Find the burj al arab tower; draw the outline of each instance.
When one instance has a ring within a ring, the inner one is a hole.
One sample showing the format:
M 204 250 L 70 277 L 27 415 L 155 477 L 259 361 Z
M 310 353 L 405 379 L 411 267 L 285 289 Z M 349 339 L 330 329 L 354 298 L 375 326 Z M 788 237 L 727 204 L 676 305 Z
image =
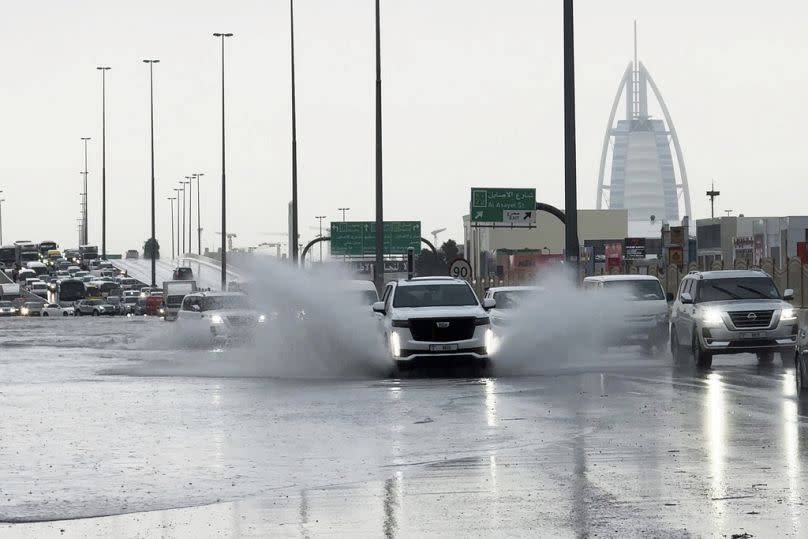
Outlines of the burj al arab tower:
M 596 208 L 628 209 L 628 234 L 633 237 L 658 237 L 661 222 L 677 226 L 685 215 L 692 217 L 687 175 L 680 143 L 668 108 L 657 86 L 644 64 L 637 59 L 637 43 L 635 22 L 634 61 L 629 63 L 622 77 L 611 109 L 603 143 L 599 171 Z M 663 119 L 655 118 L 649 114 L 648 88 L 650 87 Z M 625 118 L 614 121 L 621 103 L 625 102 Z M 610 154 L 611 167 L 607 175 L 605 167 Z

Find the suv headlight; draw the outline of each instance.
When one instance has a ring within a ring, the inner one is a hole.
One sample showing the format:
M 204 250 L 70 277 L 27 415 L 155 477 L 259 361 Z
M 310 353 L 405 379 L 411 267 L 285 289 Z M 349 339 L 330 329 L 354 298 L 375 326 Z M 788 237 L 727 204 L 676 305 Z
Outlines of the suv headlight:
M 265 314 L 260 314 L 258 318 L 258 322 L 261 323 L 262 323 L 266 322 L 267 318 Z
M 702 319 L 703 324 L 708 327 L 715 327 L 720 326 L 724 324 L 722 314 L 720 310 L 714 309 L 708 309 L 703 312 Z
M 211 316 L 210 320 L 212 324 L 217 324 L 215 325 L 223 324 L 224 320 L 222 316 L 215 314 Z
M 390 335 L 390 343 L 391 353 L 393 357 L 400 357 L 401 353 L 401 346 L 400 337 L 397 332 L 392 332 Z
M 485 332 L 485 343 L 486 353 L 489 355 L 493 355 L 496 351 L 497 344 L 495 336 L 493 331 L 491 328 L 487 328 Z
M 784 308 L 781 313 L 781 321 L 793 321 L 797 319 L 797 310 L 793 308 Z

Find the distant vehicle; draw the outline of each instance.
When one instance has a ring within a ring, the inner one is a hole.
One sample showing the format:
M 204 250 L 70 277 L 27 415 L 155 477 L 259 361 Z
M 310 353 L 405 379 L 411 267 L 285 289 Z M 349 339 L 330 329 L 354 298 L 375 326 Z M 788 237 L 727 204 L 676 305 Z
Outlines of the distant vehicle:
M 380 315 L 382 334 L 389 356 L 399 369 L 411 367 L 415 361 L 424 360 L 430 361 L 443 360 L 472 362 L 486 367 L 495 349 L 494 334 L 491 328 L 488 310 L 497 306 L 495 300 L 488 298 L 479 301 L 473 290 L 466 281 L 449 277 L 424 277 L 408 280 L 404 279 L 388 283 L 385 289 L 382 300 L 373 305 L 372 311 Z
M 138 303 L 140 299 L 140 292 L 124 291 L 124 295 L 122 299 L 125 310 L 125 314 L 138 314 Z
M 56 302 L 63 306 L 69 306 L 86 298 L 86 288 L 84 283 L 79 280 L 73 279 L 65 279 L 58 281 L 55 293 L 56 297 Z
M 50 258 L 49 253 L 52 251 L 58 253 L 58 246 L 56 242 L 50 241 L 43 241 L 39 243 L 38 247 L 40 255 L 44 258 Z
M 57 249 L 52 249 L 47 251 L 46 255 L 47 259 L 53 262 L 59 259 L 61 259 L 62 255 L 60 251 Z
M 61 306 L 55 303 L 49 303 L 44 306 L 41 310 L 41 317 L 58 316 L 66 317 L 69 316 L 74 316 L 75 312 L 74 308 L 72 306 L 66 307 Z
M 34 243 L 30 240 L 15 240 L 14 243 L 14 245 L 27 244 Z
M 78 273 L 78 272 L 82 271 L 80 266 L 72 265 L 67 268 L 68 273 L 72 276 Z
M 74 263 L 78 263 L 79 261 L 80 254 L 78 249 L 65 249 L 63 253 L 63 257 L 68 261 Z
M 32 277 L 27 277 L 23 283 L 26 288 L 30 288 L 31 285 L 38 282 L 42 282 L 39 278 L 39 277 L 34 276 Z
M 247 296 L 241 293 L 223 292 L 198 292 L 185 296 L 180 309 L 177 314 L 178 323 L 190 329 L 196 329 L 199 334 L 209 334 L 214 341 L 222 341 L 229 342 L 235 340 L 249 339 L 259 324 L 263 324 L 267 318 L 252 307 Z
M 29 262 L 26 264 L 26 268 L 34 271 L 37 276 L 41 276 L 46 275 L 50 273 L 48 266 L 41 262 Z
M 127 250 L 125 255 L 125 259 L 139 259 L 139 251 L 135 250 Z
M 33 283 L 29 288 L 29 291 L 34 294 L 46 300 L 49 288 L 48 284 L 42 281 Z
M 98 259 L 98 247 L 94 245 L 80 245 L 79 248 L 79 259 L 83 264 L 88 265 L 91 260 Z
M 55 261 L 55 266 L 58 272 L 59 271 L 65 271 L 70 266 L 70 262 L 64 259 L 60 259 Z
M 121 296 L 109 295 L 106 299 L 107 304 L 113 306 L 115 310 L 115 314 L 120 315 L 126 314 L 125 306 L 123 300 Z
M 794 300 L 794 291 L 787 288 L 781 296 L 771 276 L 761 271 L 755 270 L 727 270 L 721 271 L 691 272 L 682 280 L 671 312 L 671 349 L 675 359 L 682 360 L 687 353 L 698 368 L 711 368 L 714 354 L 756 353 L 759 365 L 771 364 L 775 353 L 780 353 L 785 365 L 793 360 L 798 334 L 798 312 L 789 302 Z
M 19 313 L 18 309 L 13 305 L 11 301 L 0 301 L 0 316 L 13 316 Z
M 18 298 L 21 294 L 21 290 L 19 284 L 5 283 L 0 284 L 0 300 L 12 300 Z
M 21 268 L 26 266 L 27 262 L 38 262 L 40 259 L 40 253 L 36 244 L 29 242 L 17 243 L 15 255 L 16 259 L 16 265 Z
M 174 281 L 167 281 L 163 282 L 165 310 L 164 316 L 166 320 L 175 320 L 183 300 L 186 295 L 191 294 L 197 291 L 196 281 L 190 280 L 176 280 Z
M 119 290 L 119 284 L 109 281 L 103 281 L 95 280 L 90 282 L 90 286 L 93 286 L 99 289 L 102 297 L 106 297 L 116 290 Z
M 193 280 L 194 278 L 192 268 L 188 267 L 179 267 L 174 269 L 173 274 L 173 280 Z
M 7 245 L 0 247 L 0 261 L 8 268 L 13 267 L 16 263 L 16 247 L 13 245 Z
M 164 307 L 163 296 L 160 294 L 153 293 L 146 297 L 144 301 L 144 314 L 151 316 L 160 316 L 164 314 Z
M 37 278 L 37 274 L 34 270 L 25 269 L 18 271 L 17 277 L 17 281 L 21 283 L 26 283 L 27 279 L 32 278 Z
M 100 289 L 89 281 L 85 282 L 86 294 L 86 299 L 103 299 L 103 295 Z M 83 279 L 92 279 L 89 275 Z
M 353 297 L 357 299 L 357 304 L 365 306 L 372 306 L 374 303 L 379 301 L 378 293 L 374 283 L 368 280 L 351 280 L 341 284 L 341 288 L 343 288 Z
M 20 311 L 20 315 L 25 316 L 40 316 L 42 308 L 46 305 L 44 302 L 29 301 L 22 304 Z
M 140 281 L 136 279 L 129 277 L 123 277 L 118 279 L 118 282 L 122 289 L 126 291 L 128 290 L 132 290 L 140 285 Z
M 611 292 L 626 300 L 619 310 L 624 320 L 619 334 L 611 336 L 609 344 L 638 344 L 644 347 L 646 351 L 666 349 L 669 339 L 669 309 L 668 298 L 659 279 L 650 275 L 604 275 L 584 278 L 583 289 L 596 292 L 602 291 Z
M 75 305 L 76 315 L 80 316 L 85 315 L 99 316 L 104 315 L 115 315 L 115 307 L 99 299 L 86 299 L 79 302 Z
M 493 330 L 499 338 L 512 325 L 514 321 L 520 314 L 519 307 L 528 304 L 537 302 L 541 293 L 545 291 L 544 287 L 534 286 L 507 286 L 505 287 L 492 287 L 486 290 L 484 298 L 493 299 L 496 303 L 496 308 L 490 310 L 489 313 Z

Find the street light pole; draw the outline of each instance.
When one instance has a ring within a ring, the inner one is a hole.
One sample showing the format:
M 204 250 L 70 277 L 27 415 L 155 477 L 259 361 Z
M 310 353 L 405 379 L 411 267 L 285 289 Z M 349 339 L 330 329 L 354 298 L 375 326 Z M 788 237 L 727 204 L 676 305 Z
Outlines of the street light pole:
M 321 240 L 319 243 L 319 251 L 320 263 L 322 263 L 322 245 L 323 241 L 322 240 L 323 236 L 322 223 L 326 216 L 322 215 L 324 216 L 315 216 L 315 218 L 319 220 L 319 237 Z
M 381 81 L 380 22 L 380 0 L 375 0 L 375 25 L 376 47 L 376 153 L 376 210 L 375 223 L 376 227 L 375 236 L 375 265 L 374 280 L 377 290 L 381 290 L 384 280 L 383 249 L 383 179 L 382 156 L 382 104 Z
M 151 60 L 147 59 L 142 62 L 149 64 L 150 96 L 150 113 L 151 153 L 151 236 L 150 240 L 151 244 L 151 286 L 156 288 L 156 259 L 157 251 L 155 225 L 155 172 L 154 149 L 154 111 L 153 88 L 153 66 L 160 61 L 156 59 Z
M 0 246 L 2 246 L 3 242 L 2 225 L 2 203 L 5 202 L 5 199 L 0 199 Z M 3 191 L 0 191 L 1 195 Z
M 227 241 L 226 218 L 226 178 L 225 155 L 225 53 L 225 38 L 234 36 L 232 33 L 214 33 L 213 35 L 221 39 L 221 52 L 222 90 L 221 94 L 222 102 L 222 190 L 221 201 L 222 206 L 221 213 L 221 283 L 222 290 L 226 290 L 226 259 Z
M 566 261 L 577 269 L 579 261 L 579 245 L 577 229 L 577 171 L 575 119 L 574 33 L 574 25 L 573 0 L 564 0 L 563 9 L 564 76 L 565 166 L 565 239 Z
M 187 252 L 192 252 L 192 225 L 193 203 L 193 195 L 192 197 L 193 190 L 192 185 L 193 175 L 185 177 L 187 181 L 189 191 L 188 196 L 188 239 Z
M 293 239 L 291 247 L 292 264 L 297 265 L 298 259 L 298 239 L 299 235 L 298 226 L 298 197 L 297 174 L 297 151 L 296 128 L 296 93 L 295 76 L 294 31 L 294 17 L 293 0 L 290 0 L 290 38 L 291 70 L 291 104 L 292 126 L 292 212 L 291 235 Z
M 102 260 L 106 260 L 106 186 L 105 163 L 105 128 L 106 124 L 105 105 L 105 73 L 112 68 L 106 66 L 96 67 L 102 73 Z
M 181 181 L 179 182 L 182 186 L 182 203 L 181 226 L 181 241 L 178 245 L 182 245 L 182 254 L 186 253 L 185 246 L 185 241 L 186 237 L 185 233 L 185 229 L 186 201 L 186 185 L 190 182 Z
M 337 210 L 342 212 L 342 221 L 345 222 L 346 220 L 346 212 L 350 210 L 350 208 L 345 207 L 343 208 L 337 208 L 339 209 Z
M 172 259 L 174 259 L 175 255 L 174 231 L 174 205 L 173 201 L 177 199 L 174 197 L 167 197 L 167 199 L 170 203 L 171 217 L 171 231 Z
M 88 244 L 88 198 L 88 142 L 92 139 L 89 137 L 81 137 L 81 139 L 84 143 L 84 159 L 85 165 L 83 173 L 83 186 L 84 200 L 82 230 L 83 235 L 82 242 L 84 245 Z
M 176 233 L 177 247 L 177 251 L 179 251 L 180 243 L 180 193 L 183 190 L 179 188 L 174 188 L 176 198 L 177 202 L 177 221 L 176 225 L 177 225 Z M 174 234 L 172 228 L 172 242 Z
M 198 255 L 201 256 L 202 255 L 201 244 L 201 237 L 202 229 L 201 225 L 200 208 L 200 179 L 205 173 L 197 173 L 193 175 L 197 178 L 197 228 L 198 250 Z

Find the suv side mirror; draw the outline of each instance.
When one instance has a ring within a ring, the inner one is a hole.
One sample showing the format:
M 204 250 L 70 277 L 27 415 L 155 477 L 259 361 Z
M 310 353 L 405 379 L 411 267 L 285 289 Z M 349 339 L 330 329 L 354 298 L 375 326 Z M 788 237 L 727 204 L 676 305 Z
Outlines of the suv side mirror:
M 384 314 L 386 313 L 385 304 L 384 302 L 380 301 L 373 303 L 372 308 L 373 312 L 375 313 Z
M 794 300 L 795 294 L 793 289 L 786 289 L 783 295 L 783 299 L 786 301 L 792 301 Z
M 690 293 L 686 292 L 682 294 L 680 299 L 682 304 L 693 304 L 694 302 L 692 297 Z
M 666 299 L 669 303 L 673 302 L 675 298 L 673 293 L 669 292 L 667 292 L 666 295 Z
M 492 298 L 484 298 L 482 302 L 482 306 L 485 311 L 489 310 L 496 307 L 496 300 Z

